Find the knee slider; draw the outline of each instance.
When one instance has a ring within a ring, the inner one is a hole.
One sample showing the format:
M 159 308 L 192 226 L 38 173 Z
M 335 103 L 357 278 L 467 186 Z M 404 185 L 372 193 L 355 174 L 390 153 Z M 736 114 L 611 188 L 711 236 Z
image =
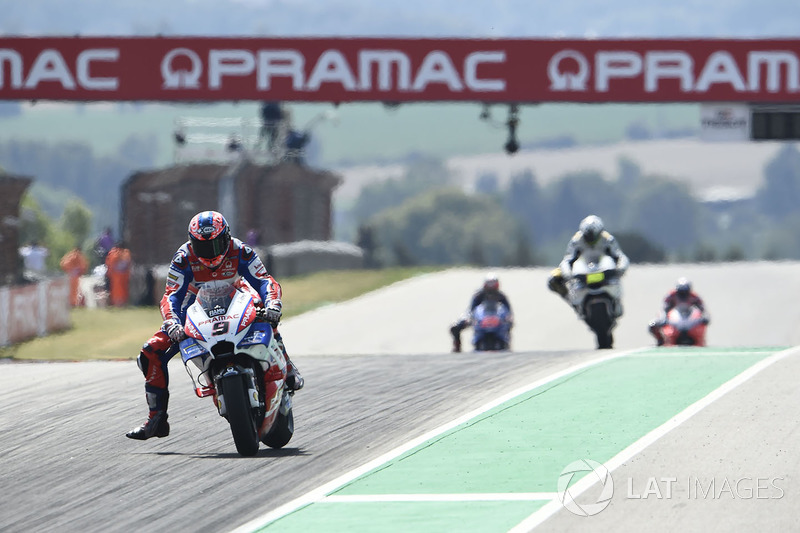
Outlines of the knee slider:
M 145 378 L 147 377 L 149 368 L 149 360 L 145 354 L 143 350 L 137 357 L 137 366 L 142 372 Z

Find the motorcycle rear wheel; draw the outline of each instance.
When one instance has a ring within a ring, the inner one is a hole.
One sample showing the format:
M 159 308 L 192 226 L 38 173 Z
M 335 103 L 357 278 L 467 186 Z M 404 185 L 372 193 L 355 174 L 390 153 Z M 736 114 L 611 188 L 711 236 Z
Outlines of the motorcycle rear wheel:
M 226 417 L 230 425 L 231 431 L 238 453 L 243 456 L 253 456 L 258 452 L 259 442 L 255 421 L 249 399 L 244 376 L 240 375 L 233 375 L 222 379 L 221 383 L 226 409 Z
M 291 408 L 286 416 L 279 412 L 273 425 L 269 432 L 262 437 L 262 442 L 268 446 L 275 449 L 280 449 L 288 443 L 292 437 L 294 429 L 293 414 Z

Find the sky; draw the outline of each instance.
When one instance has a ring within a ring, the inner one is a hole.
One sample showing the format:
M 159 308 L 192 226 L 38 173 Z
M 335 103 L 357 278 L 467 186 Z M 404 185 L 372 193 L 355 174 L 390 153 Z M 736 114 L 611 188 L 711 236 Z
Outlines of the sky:
M 608 0 L 600 3 L 583 0 L 561 0 L 557 2 L 538 0 L 405 0 L 399 3 L 376 0 L 143 0 L 136 2 L 117 0 L 0 0 L 0 33 L 39 35 L 47 34 L 122 35 L 141 34 L 300 36 L 319 35 L 467 37 L 795 37 L 800 26 L 800 3 L 795 0 L 686 0 L 665 2 L 661 0 Z

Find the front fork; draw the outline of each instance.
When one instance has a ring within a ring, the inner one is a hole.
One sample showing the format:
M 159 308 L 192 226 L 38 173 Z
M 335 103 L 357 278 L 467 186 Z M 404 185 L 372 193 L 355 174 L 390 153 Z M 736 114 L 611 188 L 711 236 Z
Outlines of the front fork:
M 252 368 L 243 368 L 232 365 L 226 368 L 215 380 L 216 386 L 216 390 L 214 396 L 214 400 L 219 412 L 220 416 L 226 417 L 227 412 L 224 397 L 224 387 L 219 387 L 225 378 L 230 379 L 238 375 L 239 379 L 243 379 L 247 390 L 250 406 L 255 409 L 259 408 L 264 409 L 264 404 L 259 397 L 258 389 L 255 384 L 255 374 Z

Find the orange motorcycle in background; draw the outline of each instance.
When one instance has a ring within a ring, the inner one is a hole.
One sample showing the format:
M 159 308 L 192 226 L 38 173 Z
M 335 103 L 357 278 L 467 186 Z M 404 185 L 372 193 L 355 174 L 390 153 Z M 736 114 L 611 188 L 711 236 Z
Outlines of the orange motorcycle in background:
M 706 346 L 706 333 L 707 325 L 703 313 L 697 306 L 684 304 L 679 304 L 668 312 L 665 325 L 660 329 L 664 339 L 664 346 Z

